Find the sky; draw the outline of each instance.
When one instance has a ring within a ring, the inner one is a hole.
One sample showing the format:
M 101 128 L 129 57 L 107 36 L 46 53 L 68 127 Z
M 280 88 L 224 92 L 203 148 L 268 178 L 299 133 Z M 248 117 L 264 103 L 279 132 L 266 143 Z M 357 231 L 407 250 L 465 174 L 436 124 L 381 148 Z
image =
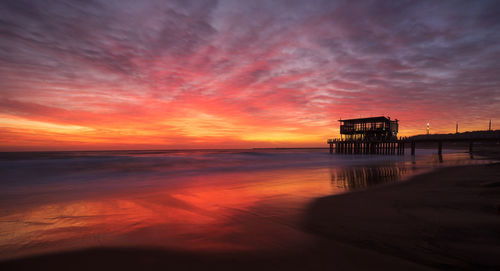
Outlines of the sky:
M 376 116 L 389 116 L 400 121 L 400 136 L 425 133 L 426 124 L 430 123 L 431 133 L 451 133 L 458 121 L 460 131 L 485 130 L 492 119 L 493 129 L 500 129 L 500 1 L 257 1 L 238 0 L 214 1 L 170 1 L 88 0 L 44 1 L 2 0 L 0 4 L 0 151 L 35 150 L 69 150 L 288 147 L 326 146 L 326 138 L 339 137 L 339 119 Z

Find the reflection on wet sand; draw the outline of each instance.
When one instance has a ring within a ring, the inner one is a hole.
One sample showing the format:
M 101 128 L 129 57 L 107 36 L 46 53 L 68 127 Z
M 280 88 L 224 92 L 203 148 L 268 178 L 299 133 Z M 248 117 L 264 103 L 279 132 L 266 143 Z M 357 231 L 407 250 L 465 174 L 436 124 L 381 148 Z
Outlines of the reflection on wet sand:
M 356 167 L 334 169 L 331 172 L 331 183 L 337 187 L 337 188 L 350 190 L 353 189 L 364 188 L 375 185 L 395 182 L 401 179 L 403 175 L 410 173 L 412 169 L 404 166 L 390 165 L 384 166 Z
M 383 165 L 357 166 L 334 168 L 330 169 L 331 181 L 332 185 L 339 189 L 351 190 L 354 189 L 365 188 L 376 185 L 396 182 L 423 170 L 428 170 L 433 167 L 450 166 L 473 165 L 489 163 L 487 159 L 474 159 L 473 154 L 457 153 L 451 153 L 446 155 L 440 154 L 431 155 L 428 160 L 416 162 L 415 157 L 411 157 L 411 160 L 404 162 L 397 162 Z
M 58 195 L 53 195 L 55 202 L 16 209 L 11 206 L 9 214 L 0 216 L 0 258 L 18 256 L 35 253 L 105 246 L 160 247 L 187 250 L 257 250 L 277 249 L 307 244 L 310 238 L 299 228 L 300 213 L 306 202 L 316 197 L 342 192 L 328 185 L 328 169 L 287 169 L 281 170 L 210 174 L 185 178 L 182 186 L 159 185 L 153 188 L 137 189 L 122 188 L 112 193 L 91 197 L 72 191 L 73 200 L 67 200 L 67 195 L 57 200 Z

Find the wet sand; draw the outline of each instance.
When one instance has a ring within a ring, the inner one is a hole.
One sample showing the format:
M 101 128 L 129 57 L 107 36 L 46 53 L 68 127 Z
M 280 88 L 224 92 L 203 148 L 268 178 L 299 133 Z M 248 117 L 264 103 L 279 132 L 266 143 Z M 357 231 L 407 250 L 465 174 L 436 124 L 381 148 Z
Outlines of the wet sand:
M 431 270 L 439 269 L 462 270 L 498 270 L 500 263 L 498 255 L 500 248 L 500 164 L 443 168 L 437 171 L 417 176 L 406 182 L 380 186 L 367 190 L 321 198 L 311 203 L 304 219 L 304 230 L 314 235 L 316 240 L 315 246 L 295 247 L 276 253 L 269 252 L 199 253 L 150 248 L 97 248 L 11 260 L 0 263 L 0 270 L 50 269 L 55 270 L 115 270 L 160 269 L 189 270 L 193 269 L 226 270 L 286 269 L 293 270 L 320 270 L 325 269 L 348 270 Z
M 374 188 L 369 190 L 322 198 L 312 203 L 306 221 L 308 229 L 326 239 L 351 245 L 438 269 L 463 270 L 500 270 L 500 164 L 495 164 L 447 168 L 415 177 L 408 182 Z

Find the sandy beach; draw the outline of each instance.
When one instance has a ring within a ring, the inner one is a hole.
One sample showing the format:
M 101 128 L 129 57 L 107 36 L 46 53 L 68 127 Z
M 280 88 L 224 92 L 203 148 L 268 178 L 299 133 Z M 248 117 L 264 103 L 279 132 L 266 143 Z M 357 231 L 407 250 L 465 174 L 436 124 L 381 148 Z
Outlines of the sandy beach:
M 327 239 L 345 243 L 438 269 L 463 270 L 498 270 L 500 263 L 498 255 L 500 248 L 500 164 L 447 168 L 415 177 L 407 182 L 389 186 L 379 187 L 369 190 L 319 199 L 311 207 L 306 220 L 308 229 Z
M 200 253 L 152 248 L 97 248 L 30 257 L 5 261 L 0 264 L 2 270 L 42 269 L 63 270 L 93 270 L 118 269 L 127 270 L 172 268 L 182 270 L 196 269 L 227 270 L 283 269 L 300 270 L 308 269 L 367 270 L 428 270 L 439 269 L 462 270 L 497 270 L 500 266 L 500 260 L 497 256 L 500 249 L 500 170 L 500 164 L 492 164 L 446 168 L 417 176 L 406 182 L 381 186 L 351 193 L 324 197 L 316 200 L 309 206 L 303 221 L 303 230 L 314 236 L 315 244 L 307 247 L 295 247 L 275 253 L 267 252 Z

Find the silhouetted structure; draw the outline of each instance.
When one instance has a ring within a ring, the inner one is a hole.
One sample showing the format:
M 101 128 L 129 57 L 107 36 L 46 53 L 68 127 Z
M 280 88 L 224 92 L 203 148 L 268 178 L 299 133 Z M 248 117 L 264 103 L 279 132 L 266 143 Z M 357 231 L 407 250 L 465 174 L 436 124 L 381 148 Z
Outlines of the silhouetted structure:
M 398 127 L 398 120 L 392 120 L 388 117 L 380 116 L 381 117 L 360 118 L 354 119 L 338 120 L 341 122 L 340 129 L 341 139 L 343 135 L 346 140 L 378 141 L 394 140 L 397 139 Z
M 341 124 L 340 129 L 341 139 L 328 139 L 327 142 L 330 146 L 330 153 L 337 152 L 335 153 L 350 154 L 404 154 L 405 144 L 410 142 L 411 154 L 415 156 L 416 143 L 437 143 L 438 154 L 442 162 L 442 156 L 443 142 L 461 142 L 468 143 L 469 147 L 469 152 L 472 158 L 472 152 L 475 142 L 493 142 L 500 145 L 500 130 L 495 130 L 467 132 L 459 133 L 457 121 L 455 134 L 439 134 L 429 135 L 430 126 L 427 122 L 427 134 L 414 136 L 407 138 L 397 139 L 398 125 L 398 119 L 393 121 L 388 117 L 374 117 L 370 118 L 364 118 L 340 120 Z M 491 119 L 489 128 L 491 130 Z
M 404 141 L 397 139 L 398 127 L 398 120 L 392 120 L 388 117 L 381 116 L 381 117 L 360 118 L 356 119 L 338 120 L 341 122 L 340 129 L 341 139 L 330 139 L 326 142 L 330 145 L 330 153 L 333 153 L 334 148 L 334 144 L 336 153 L 353 154 L 404 154 Z

